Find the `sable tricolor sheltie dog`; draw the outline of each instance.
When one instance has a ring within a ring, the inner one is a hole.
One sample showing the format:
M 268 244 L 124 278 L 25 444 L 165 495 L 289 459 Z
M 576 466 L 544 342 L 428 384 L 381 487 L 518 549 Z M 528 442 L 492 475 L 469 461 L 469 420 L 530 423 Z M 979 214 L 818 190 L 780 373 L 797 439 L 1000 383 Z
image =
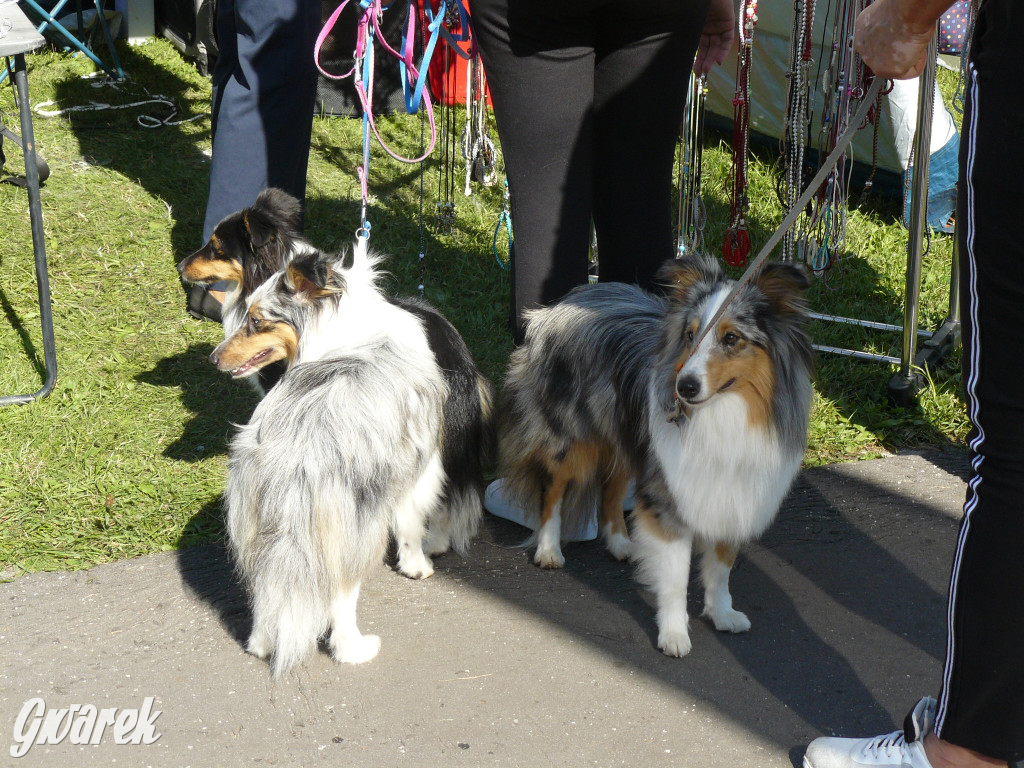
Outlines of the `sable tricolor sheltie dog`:
M 450 510 L 451 521 L 462 521 L 449 526 L 452 547 L 464 554 L 482 516 L 483 469 L 493 452 L 492 395 L 490 385 L 479 370 L 458 330 L 437 310 L 422 300 L 406 297 L 387 297 L 382 300 L 415 317 L 422 328 L 416 338 L 424 337 L 448 385 L 443 407 L 441 458 L 445 476 L 443 508 Z M 208 243 L 178 264 L 178 271 L 188 283 L 208 284 L 219 281 L 234 281 L 235 286 L 225 299 L 222 315 L 226 339 L 248 323 L 247 303 L 252 294 L 273 275 L 298 256 L 329 261 L 300 234 L 301 206 L 297 200 L 280 189 L 270 188 L 261 192 L 252 206 L 225 217 L 216 227 Z M 282 349 L 272 352 L 276 360 L 260 359 L 232 374 L 254 383 L 262 396 L 280 379 L 292 358 Z M 431 555 L 445 552 L 449 546 L 444 530 L 446 517 L 443 513 L 433 522 L 428 551 Z M 399 569 L 406 575 L 418 579 L 434 573 L 428 561 L 411 556 L 399 561 Z M 417 541 L 399 541 L 399 551 L 420 549 Z M 373 322 L 356 317 L 354 324 Z
M 529 312 L 525 343 L 513 353 L 501 400 L 499 459 L 508 494 L 524 508 L 539 511 L 535 562 L 548 569 L 564 565 L 559 535 L 563 518 L 592 513 L 599 492 L 602 533 L 613 556 L 636 559 L 639 579 L 652 589 L 656 604 L 659 649 L 671 657 L 689 653 L 687 590 L 693 544 L 703 553 L 701 571 L 705 594 L 705 613 L 720 631 L 741 632 L 750 628 L 748 617 L 733 608 L 728 580 L 739 546 L 759 536 L 773 519 L 800 466 L 805 447 L 811 393 L 812 350 L 806 333 L 803 294 L 809 283 L 803 270 L 791 264 L 767 264 L 737 295 L 711 329 L 707 327 L 733 285 L 715 262 L 688 257 L 666 264 L 659 276 L 668 289 L 664 299 L 623 283 L 597 284 L 576 289 L 554 306 Z M 631 537 L 623 519 L 622 504 L 630 478 L 637 478 Z
M 447 507 L 442 503 L 447 482 L 442 455 L 449 388 L 421 317 L 387 300 L 378 289 L 377 259 L 358 245 L 349 267 L 342 258 L 316 253 L 298 255 L 251 293 L 246 302 L 244 324 L 212 352 L 211 359 L 218 368 L 243 377 L 277 360 L 289 360 L 289 370 L 256 407 L 251 420 L 231 442 L 226 500 L 229 545 L 252 600 L 254 626 L 246 649 L 260 657 L 272 656 L 273 674 L 279 676 L 300 660 L 329 628 L 331 652 L 338 661 L 360 663 L 376 656 L 380 638 L 360 635 L 354 612 L 361 582 L 368 569 L 382 558 L 392 528 L 398 541 L 399 570 L 415 579 L 432 574 L 432 564 L 423 551 L 465 550 L 481 519 L 480 498 Z M 485 407 L 490 393 L 482 376 L 475 382 L 477 407 Z

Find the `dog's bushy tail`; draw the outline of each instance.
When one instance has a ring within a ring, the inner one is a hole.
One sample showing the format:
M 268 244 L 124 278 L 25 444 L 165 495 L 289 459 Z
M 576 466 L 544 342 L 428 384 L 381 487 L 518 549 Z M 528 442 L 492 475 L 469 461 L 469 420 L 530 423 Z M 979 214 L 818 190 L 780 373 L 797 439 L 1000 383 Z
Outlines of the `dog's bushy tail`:
M 272 675 L 276 680 L 288 672 L 314 650 L 320 637 L 330 625 L 329 607 L 321 589 L 297 572 L 288 572 L 298 552 L 293 552 L 282 558 L 280 562 L 268 565 L 260 575 L 261 584 L 254 589 L 254 616 L 264 615 L 274 624 L 270 632 L 274 645 L 271 660 Z M 264 603 L 264 614 L 257 603 Z
M 258 536 L 245 540 L 238 537 L 231 540 L 237 567 L 250 592 L 253 612 L 253 627 L 247 650 L 260 658 L 269 655 L 273 677 L 279 678 L 304 659 L 315 647 L 320 636 L 328 629 L 330 622 L 330 609 L 326 586 L 310 563 L 311 552 L 298 545 L 294 538 L 278 533 L 266 538 Z
M 465 556 L 472 539 L 478 531 L 483 515 L 484 470 L 493 462 L 495 438 L 493 391 L 489 381 L 478 371 L 474 370 L 471 376 L 462 377 L 458 380 L 449 379 L 451 390 L 445 406 L 444 433 L 442 437 L 443 459 L 447 480 L 444 502 L 447 507 L 452 549 Z
M 347 532 L 342 516 L 319 498 L 292 492 L 284 478 L 277 477 L 268 483 L 267 468 L 253 459 L 249 450 L 258 430 L 249 426 L 235 439 L 225 495 L 226 519 L 228 540 L 235 566 L 250 596 L 254 622 L 246 650 L 262 659 L 269 656 L 273 677 L 280 678 L 315 649 L 319 638 L 331 627 L 331 599 L 338 585 L 358 569 L 347 561 L 345 539 L 362 543 Z M 330 487 L 324 493 L 338 490 Z

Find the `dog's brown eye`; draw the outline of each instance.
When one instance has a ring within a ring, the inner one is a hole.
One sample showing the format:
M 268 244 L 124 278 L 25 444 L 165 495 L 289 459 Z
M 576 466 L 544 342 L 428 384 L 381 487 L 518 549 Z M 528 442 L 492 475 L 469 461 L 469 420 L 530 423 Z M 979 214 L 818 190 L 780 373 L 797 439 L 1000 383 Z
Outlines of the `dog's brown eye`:
M 689 343 L 692 343 L 694 339 L 694 333 L 693 329 L 689 329 L 686 334 L 686 338 Z
M 722 344 L 727 347 L 734 347 L 740 340 L 740 336 L 732 331 L 728 331 L 723 337 L 722 340 Z
M 260 318 L 255 316 L 250 316 L 250 323 L 253 331 L 259 331 L 264 321 Z

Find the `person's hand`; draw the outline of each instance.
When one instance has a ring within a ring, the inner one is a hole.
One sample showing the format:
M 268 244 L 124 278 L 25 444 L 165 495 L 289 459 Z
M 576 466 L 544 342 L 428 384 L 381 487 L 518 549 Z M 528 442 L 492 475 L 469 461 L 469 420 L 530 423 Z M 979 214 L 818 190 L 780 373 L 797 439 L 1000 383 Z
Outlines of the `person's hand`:
M 877 0 L 858 15 L 855 25 L 854 44 L 865 63 L 880 78 L 907 79 L 919 76 L 926 66 L 928 44 L 935 33 L 937 18 L 952 4 L 950 0 Z
M 723 62 L 729 50 L 733 40 L 736 21 L 732 0 L 712 0 L 709 12 L 704 25 L 699 43 L 694 65 L 694 73 L 699 76 L 708 73 L 712 67 Z

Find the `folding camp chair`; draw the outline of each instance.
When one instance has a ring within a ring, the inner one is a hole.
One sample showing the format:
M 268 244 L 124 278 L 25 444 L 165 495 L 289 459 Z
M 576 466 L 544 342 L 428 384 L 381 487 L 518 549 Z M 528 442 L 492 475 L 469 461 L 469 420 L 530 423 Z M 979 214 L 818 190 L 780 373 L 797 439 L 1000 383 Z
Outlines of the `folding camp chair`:
M 41 18 L 37 31 L 41 34 L 50 26 L 54 29 L 71 45 L 87 56 L 110 76 L 116 79 L 123 79 L 124 75 L 102 7 L 102 0 L 93 0 L 96 22 L 104 34 L 113 63 L 113 68 L 105 63 L 82 41 L 57 20 L 61 12 L 70 0 L 61 0 L 50 10 L 45 9 L 35 0 L 19 0 Z M 82 5 L 82 0 L 75 0 L 78 35 L 82 34 L 85 28 Z M 6 70 L 0 73 L 0 83 L 4 80 L 7 74 Z

